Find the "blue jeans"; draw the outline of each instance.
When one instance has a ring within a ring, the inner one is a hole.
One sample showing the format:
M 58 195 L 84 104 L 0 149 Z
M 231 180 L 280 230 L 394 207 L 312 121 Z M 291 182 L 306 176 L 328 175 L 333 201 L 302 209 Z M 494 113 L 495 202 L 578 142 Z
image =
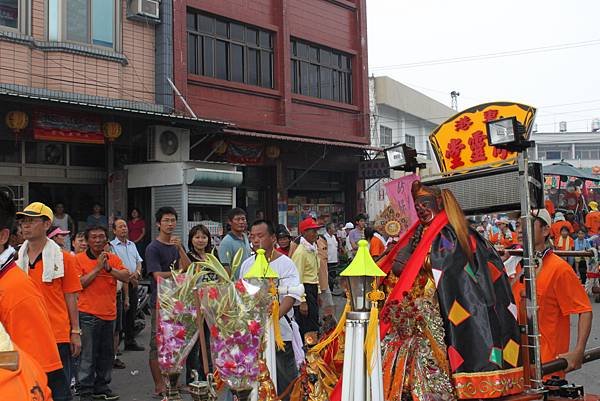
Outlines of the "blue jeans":
M 68 401 L 72 400 L 72 396 L 70 388 L 71 362 L 71 356 L 70 343 L 58 343 L 57 345 L 60 357 L 63 365 L 62 369 L 48 373 L 48 385 L 52 391 L 53 399 L 56 401 Z
M 114 356 L 114 345 L 113 341 L 114 327 L 114 320 L 106 321 L 88 313 L 80 312 L 79 315 L 80 327 L 82 331 L 81 341 L 82 347 L 80 358 L 80 363 L 78 375 L 80 388 L 80 395 L 83 397 L 93 394 L 105 393 L 110 390 L 108 385 L 111 381 L 111 375 Z

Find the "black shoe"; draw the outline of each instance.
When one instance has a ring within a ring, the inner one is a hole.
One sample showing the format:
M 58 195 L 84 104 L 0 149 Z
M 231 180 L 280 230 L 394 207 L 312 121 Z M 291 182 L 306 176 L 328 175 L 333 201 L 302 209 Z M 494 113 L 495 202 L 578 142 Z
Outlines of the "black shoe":
M 144 351 L 145 349 L 145 347 L 141 346 L 134 342 L 130 344 L 126 344 L 124 348 L 125 351 Z
M 126 367 L 126 365 L 118 358 L 116 358 L 113 363 L 113 368 L 116 369 L 125 369 Z
M 121 397 L 110 390 L 108 390 L 102 393 L 94 393 L 92 396 L 93 399 L 102 400 L 117 400 Z

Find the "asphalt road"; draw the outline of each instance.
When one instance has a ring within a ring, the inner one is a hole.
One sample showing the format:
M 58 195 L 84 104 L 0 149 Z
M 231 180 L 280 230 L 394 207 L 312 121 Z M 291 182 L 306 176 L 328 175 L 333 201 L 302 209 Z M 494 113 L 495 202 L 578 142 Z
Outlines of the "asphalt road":
M 130 401 L 144 401 L 157 399 L 152 397 L 153 385 L 148 365 L 149 319 L 147 319 L 147 327 L 137 338 L 138 343 L 146 347 L 146 351 L 136 352 L 124 352 L 120 358 L 128 366 L 123 370 L 113 370 L 113 379 L 111 387 L 116 393 L 121 395 L 121 400 Z M 584 365 L 582 369 L 567 376 L 568 381 L 584 385 L 586 393 L 600 394 L 600 360 Z M 600 304 L 592 303 L 595 317 L 587 348 L 600 347 Z M 571 341 L 576 340 L 577 320 L 572 318 L 571 327 Z M 339 314 L 343 306 L 344 298 L 335 297 Z M 191 400 L 190 395 L 184 395 L 184 400 Z

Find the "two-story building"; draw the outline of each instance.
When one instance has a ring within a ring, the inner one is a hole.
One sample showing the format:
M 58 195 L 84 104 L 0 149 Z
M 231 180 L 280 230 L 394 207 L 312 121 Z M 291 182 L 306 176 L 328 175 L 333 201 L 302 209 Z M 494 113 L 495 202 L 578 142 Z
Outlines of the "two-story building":
M 370 109 L 371 119 L 371 143 L 374 147 L 386 148 L 396 144 L 404 143 L 417 150 L 419 161 L 423 162 L 428 166 L 420 171 L 420 176 L 426 176 L 440 172 L 433 158 L 428 138 L 432 131 L 440 124 L 456 113 L 453 109 L 387 76 L 369 77 L 369 88 L 371 103 Z M 367 211 L 371 220 L 375 219 L 388 203 L 384 185 L 392 179 L 400 177 L 404 172 L 391 171 L 391 179 L 367 180 L 366 185 L 366 193 Z M 382 153 L 376 157 L 385 157 Z
M 359 195 L 363 184 L 357 180 L 357 166 L 369 144 L 366 25 L 365 0 L 269 0 L 247 1 L 221 0 L 187 0 L 173 3 L 173 67 L 175 83 L 194 111 L 206 118 L 232 122 L 236 127 L 223 129 L 223 134 L 208 136 L 202 145 L 191 150 L 191 159 L 217 161 L 239 164 L 243 173 L 243 184 L 237 188 L 237 205 L 247 209 L 250 221 L 262 213 L 267 217 L 286 224 L 293 230 L 301 219 L 312 211 L 319 215 L 329 215 L 333 221 L 341 222 L 365 207 Z M 181 105 L 181 99 L 175 99 L 175 105 Z
M 225 126 L 220 123 L 187 116 L 174 108 L 172 89 L 165 90 L 168 74 L 165 68 L 173 64 L 164 62 L 165 48 L 172 46 L 172 33 L 165 26 L 171 15 L 161 15 L 157 2 L 146 2 L 157 5 L 155 9 L 139 7 L 140 1 L 102 0 L 10 0 L 0 2 L 0 187 L 14 196 L 20 207 L 31 201 L 42 201 L 52 205 L 63 202 L 67 211 L 76 221 L 83 222 L 96 201 L 104 206 L 108 215 L 126 215 L 128 207 L 127 194 L 127 176 L 123 166 L 154 160 L 189 161 L 189 148 L 186 154 L 180 145 L 189 140 L 189 131 L 214 132 Z M 142 208 L 148 216 L 157 205 L 150 189 L 131 189 L 129 204 Z

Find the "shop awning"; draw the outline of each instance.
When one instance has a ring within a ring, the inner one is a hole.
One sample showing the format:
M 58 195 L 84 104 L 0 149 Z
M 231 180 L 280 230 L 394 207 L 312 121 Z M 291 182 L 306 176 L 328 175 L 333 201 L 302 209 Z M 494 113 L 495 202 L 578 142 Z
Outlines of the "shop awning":
M 192 186 L 223 187 L 232 188 L 241 185 L 243 181 L 243 173 L 239 171 L 229 171 L 210 169 L 194 168 L 185 170 L 184 175 L 185 183 Z
M 99 112 L 108 112 L 112 114 L 135 115 L 149 119 L 189 125 L 199 124 L 219 127 L 234 126 L 227 122 L 191 117 L 168 112 L 165 106 L 144 102 L 109 98 L 72 93 L 41 88 L 34 88 L 20 85 L 6 84 L 0 84 L 0 99 L 43 104 L 50 106 L 75 106 Z
M 585 170 L 577 168 L 570 164 L 566 162 L 561 161 L 550 165 L 543 166 L 543 175 L 564 176 L 578 178 L 594 181 L 600 181 L 600 177 L 589 174 Z
M 374 151 L 383 151 L 383 148 L 367 145 L 348 142 L 336 141 L 312 138 L 275 134 L 271 134 L 240 130 L 230 128 L 226 128 L 222 131 L 227 134 L 246 136 L 282 141 L 291 141 L 309 143 L 342 147 L 353 148 Z

